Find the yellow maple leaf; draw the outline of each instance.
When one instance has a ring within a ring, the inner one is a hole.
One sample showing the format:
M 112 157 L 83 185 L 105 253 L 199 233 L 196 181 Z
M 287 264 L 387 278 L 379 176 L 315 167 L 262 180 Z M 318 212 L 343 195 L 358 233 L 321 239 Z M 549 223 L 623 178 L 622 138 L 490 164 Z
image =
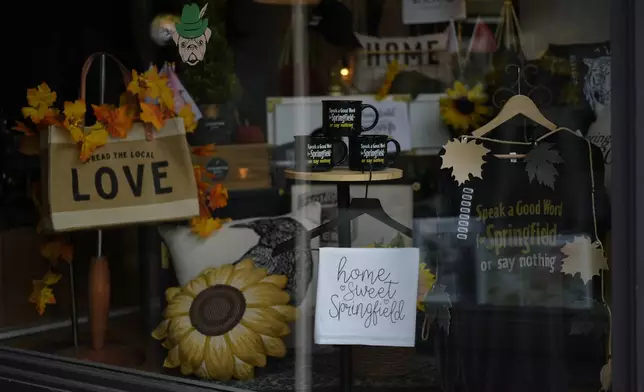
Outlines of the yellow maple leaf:
M 195 116 L 192 110 L 191 105 L 186 104 L 179 110 L 179 115 L 183 120 L 185 129 L 187 133 L 193 133 L 197 126 L 197 121 L 195 120 Z
M 29 106 L 34 108 L 41 107 L 49 108 L 54 104 L 57 98 L 56 92 L 53 92 L 46 83 L 42 83 L 36 87 L 38 88 L 27 89 L 27 99 Z
M 57 110 L 43 106 L 40 106 L 35 108 L 31 107 L 23 107 L 21 110 L 23 117 L 26 118 L 31 119 L 35 124 L 39 124 L 46 121 L 51 122 L 58 114 Z
M 470 179 L 470 175 L 473 178 L 482 178 L 482 166 L 485 162 L 483 158 L 490 150 L 473 140 L 467 140 L 455 139 L 447 142 L 443 147 L 445 151 L 441 157 L 442 160 L 441 169 L 452 169 L 452 176 L 459 185 L 461 185 Z
M 80 119 L 84 119 L 86 111 L 86 105 L 84 100 L 77 100 L 73 102 L 68 101 L 64 102 L 64 108 L 63 113 L 66 118 Z
M 170 111 L 174 111 L 174 96 L 173 92 L 169 86 L 168 87 L 168 82 L 167 78 L 164 78 L 157 83 L 157 87 L 159 91 L 159 102 L 162 106 Z
M 84 136 L 82 141 L 81 148 L 80 158 L 82 162 L 87 162 L 91 156 L 94 151 L 99 147 L 105 145 L 108 141 L 109 134 L 105 128 L 102 123 L 98 122 L 89 128 L 89 132 Z
M 42 316 L 43 315 L 48 304 L 55 304 L 56 300 L 54 295 L 52 289 L 45 284 L 43 280 L 33 280 L 33 290 L 29 298 L 29 302 L 35 304 L 37 312 Z
M 192 232 L 198 235 L 202 238 L 207 238 L 213 233 L 218 230 L 226 223 L 230 221 L 230 219 L 226 219 L 207 217 L 194 217 L 191 221 L 191 226 Z
M 159 106 L 143 102 L 140 104 L 142 111 L 140 117 L 143 122 L 150 124 L 158 131 L 163 127 L 165 121 L 162 114 Z
M 132 70 L 132 77 L 130 82 L 129 82 L 127 87 L 127 91 L 136 96 L 140 94 L 141 90 L 141 86 L 140 85 L 141 81 L 138 74 L 135 70 Z
M 53 273 L 52 271 L 48 271 L 44 276 L 42 280 L 45 285 L 50 286 L 51 286 L 59 282 L 62 277 L 62 274 Z

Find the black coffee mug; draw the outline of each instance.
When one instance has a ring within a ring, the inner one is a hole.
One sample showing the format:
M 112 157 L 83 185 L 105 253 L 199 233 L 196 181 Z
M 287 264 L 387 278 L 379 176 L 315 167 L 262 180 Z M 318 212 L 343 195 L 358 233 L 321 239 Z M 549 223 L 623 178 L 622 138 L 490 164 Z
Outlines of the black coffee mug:
M 296 162 L 305 162 L 306 168 L 310 171 L 320 172 L 332 170 L 335 166 L 339 165 L 345 161 L 348 155 L 348 149 L 345 143 L 341 140 L 335 139 L 325 136 L 312 136 L 305 135 L 303 136 L 295 136 L 295 156 Z M 340 159 L 334 159 L 334 145 L 339 146 L 342 150 Z
M 400 144 L 394 139 L 392 139 L 385 135 L 362 135 L 349 138 L 349 169 L 355 171 L 379 171 L 387 168 L 394 164 L 400 154 L 401 150 Z M 389 143 L 394 143 L 396 150 L 395 154 L 392 159 L 387 153 L 387 147 Z
M 362 132 L 371 130 L 377 125 L 379 118 L 379 114 L 377 110 L 374 106 L 368 104 L 364 104 L 360 101 L 336 100 L 326 100 L 321 102 L 323 103 L 323 128 L 324 132 L 333 136 L 338 137 L 356 136 Z M 362 126 L 362 111 L 367 108 L 372 109 L 375 115 L 373 123 L 367 127 Z

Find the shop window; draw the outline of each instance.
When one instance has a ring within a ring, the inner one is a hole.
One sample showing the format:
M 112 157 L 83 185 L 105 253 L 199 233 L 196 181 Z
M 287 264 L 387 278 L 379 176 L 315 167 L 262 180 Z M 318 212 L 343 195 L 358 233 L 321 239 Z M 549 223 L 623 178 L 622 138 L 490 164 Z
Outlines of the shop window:
M 0 197 L 0 346 L 58 357 L 143 372 L 152 379 L 216 390 L 227 387 L 253 391 L 407 390 L 584 391 L 611 388 L 611 224 L 612 166 L 610 2 L 605 1 L 345 0 L 297 1 L 259 0 L 167 0 L 156 2 L 113 2 L 94 9 L 61 4 L 34 9 L 34 27 L 24 42 L 38 42 L 38 48 L 12 41 L 2 101 L 3 116 Z

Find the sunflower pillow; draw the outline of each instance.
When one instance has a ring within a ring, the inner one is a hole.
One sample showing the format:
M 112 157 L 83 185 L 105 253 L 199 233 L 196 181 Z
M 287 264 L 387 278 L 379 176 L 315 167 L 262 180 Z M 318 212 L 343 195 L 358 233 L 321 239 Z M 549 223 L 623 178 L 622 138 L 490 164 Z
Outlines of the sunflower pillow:
M 248 259 L 234 265 L 228 264 L 206 270 L 182 287 L 166 290 L 167 306 L 164 313 L 165 318 L 152 334 L 155 339 L 163 341 L 163 346 L 169 350 L 163 366 L 169 368 L 179 368 L 183 375 L 195 375 L 202 379 L 227 380 L 233 378 L 244 380 L 254 378 L 255 367 L 265 367 L 268 357 L 285 357 L 287 350 L 282 338 L 291 333 L 287 323 L 295 321 L 296 309 L 288 304 L 290 297 L 284 290 L 288 279 L 282 275 L 269 275 L 265 269 L 255 267 L 252 260 Z

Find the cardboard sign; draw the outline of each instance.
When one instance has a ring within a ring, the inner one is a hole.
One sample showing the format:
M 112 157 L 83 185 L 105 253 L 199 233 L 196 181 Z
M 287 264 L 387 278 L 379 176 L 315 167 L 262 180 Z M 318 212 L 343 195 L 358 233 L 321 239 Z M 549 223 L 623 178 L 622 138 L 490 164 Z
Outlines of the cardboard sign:
M 322 344 L 357 345 L 411 347 L 415 346 L 416 304 L 419 263 L 419 250 L 415 248 L 321 248 L 318 274 L 315 325 L 315 343 Z
M 419 24 L 445 22 L 458 19 L 464 19 L 467 17 L 465 0 L 403 0 L 403 24 Z
M 403 151 L 407 151 L 411 149 L 411 133 L 408 109 L 408 103 L 403 101 L 395 101 L 391 98 L 382 101 L 370 100 L 365 100 L 364 102 L 372 105 L 377 108 L 379 115 L 379 119 L 375 128 L 370 131 L 362 132 L 362 134 L 373 134 L 386 135 L 398 141 Z M 373 123 L 374 117 L 373 111 L 367 109 L 362 112 L 362 124 L 369 124 Z M 389 152 L 394 152 L 395 150 L 393 143 L 389 143 Z
M 357 54 L 356 70 L 353 82 L 359 91 L 369 93 L 377 91 L 381 86 L 390 63 L 397 60 L 404 70 L 421 72 L 431 78 L 447 82 L 452 79 L 451 62 L 451 56 L 446 52 L 447 38 L 447 33 L 442 33 L 411 37 L 388 37 L 384 38 L 355 34 L 364 49 Z
M 157 221 L 185 219 L 198 215 L 197 188 L 182 120 L 178 118 L 167 121 L 162 129 L 154 134 L 155 140 L 147 141 L 142 124 L 136 122 L 126 139 L 113 139 L 94 153 L 86 163 L 80 161 L 78 147 L 71 138 L 68 131 L 58 127 L 51 127 L 48 132 L 43 132 L 41 140 L 44 178 L 43 195 L 46 228 L 58 231 Z

